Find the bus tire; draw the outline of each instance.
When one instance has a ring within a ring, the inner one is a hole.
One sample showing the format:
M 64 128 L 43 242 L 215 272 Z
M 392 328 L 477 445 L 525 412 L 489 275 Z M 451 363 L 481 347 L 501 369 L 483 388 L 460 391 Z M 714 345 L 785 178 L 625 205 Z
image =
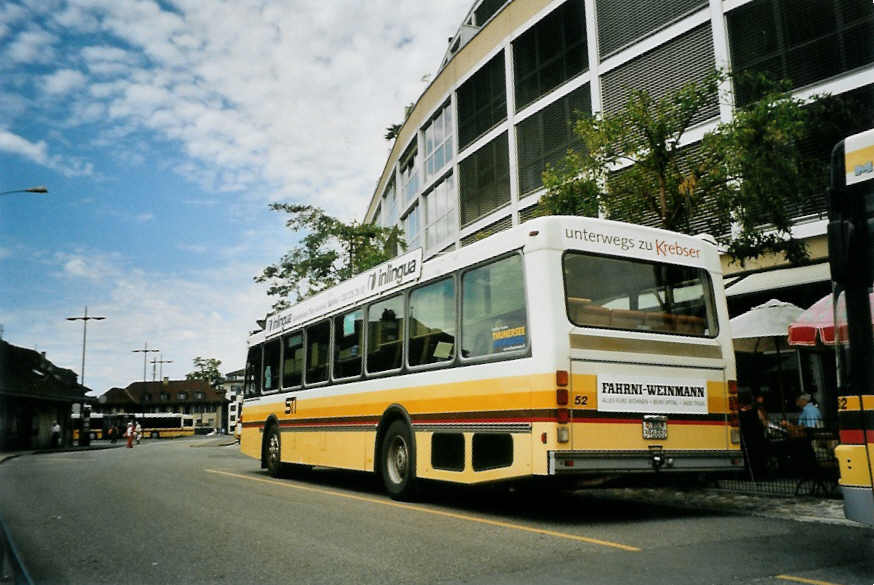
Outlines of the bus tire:
M 274 477 L 280 477 L 282 474 L 281 451 L 281 438 L 278 427 L 274 424 L 269 427 L 264 440 L 264 446 L 265 452 L 264 454 L 266 466 L 270 474 Z
M 399 500 L 410 500 L 414 498 L 416 489 L 415 458 L 415 451 L 410 427 L 402 420 L 396 420 L 388 427 L 382 442 L 380 452 L 380 470 L 386 490 L 392 499 Z

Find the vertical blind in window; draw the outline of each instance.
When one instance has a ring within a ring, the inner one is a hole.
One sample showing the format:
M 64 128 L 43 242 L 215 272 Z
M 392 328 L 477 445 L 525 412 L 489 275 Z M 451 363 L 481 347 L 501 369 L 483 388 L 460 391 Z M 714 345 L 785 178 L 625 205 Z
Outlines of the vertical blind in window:
M 548 163 L 554 165 L 565 156 L 568 149 L 579 146 L 579 140 L 573 132 L 573 122 L 581 115 L 591 115 L 591 101 L 590 86 L 586 84 L 564 97 L 559 99 L 517 125 L 517 133 L 519 166 L 520 194 L 526 194 L 542 186 L 542 174 Z
M 605 57 L 642 38 L 651 34 L 689 14 L 707 6 L 707 0 L 597 0 L 598 27 L 601 58 Z
M 653 98 L 658 99 L 692 81 L 701 82 L 715 69 L 715 64 L 711 28 L 709 23 L 684 34 L 605 74 L 602 80 L 602 86 L 604 109 L 605 113 L 614 113 L 624 108 L 631 90 L 646 90 Z M 692 121 L 692 125 L 707 120 L 719 114 L 718 96 L 715 91 L 710 102 Z
M 756 0 L 728 13 L 727 19 L 732 65 L 735 72 L 749 72 L 764 73 L 774 79 L 789 79 L 794 87 L 801 87 L 864 65 L 874 62 L 874 4 L 867 0 Z M 757 96 L 757 87 L 741 82 L 736 88 L 738 104 L 748 103 Z
M 502 206 L 510 201 L 508 140 L 507 133 L 505 132 L 466 158 L 459 164 L 461 211 L 461 224 L 466 225 Z
M 502 121 L 506 119 L 506 95 L 504 61 L 504 55 L 503 51 L 493 58 L 460 87 L 457 94 L 458 103 L 459 129 L 459 148 L 462 149 L 484 133 Z
M 569 0 L 532 27 L 513 42 L 513 48 L 516 109 L 519 110 L 556 87 L 588 69 L 584 0 Z

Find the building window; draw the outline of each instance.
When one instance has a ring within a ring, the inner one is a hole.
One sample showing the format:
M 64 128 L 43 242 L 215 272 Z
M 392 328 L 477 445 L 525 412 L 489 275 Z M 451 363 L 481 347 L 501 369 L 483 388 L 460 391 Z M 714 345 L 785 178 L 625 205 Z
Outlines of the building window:
M 459 149 L 464 148 L 480 136 L 507 118 L 506 99 L 504 53 L 500 52 L 463 84 L 457 92 L 459 136 Z
M 178 392 L 177 395 L 177 399 L 180 400 L 187 400 L 187 393 L 185 392 Z
M 403 156 L 399 165 L 399 172 L 401 191 L 404 197 L 404 203 L 408 203 L 416 197 L 420 186 L 419 175 L 416 163 L 418 154 L 415 139 L 412 145 Z
M 658 100 L 691 82 L 702 83 L 715 69 L 714 51 L 711 28 L 708 23 L 671 40 L 655 49 L 606 73 L 602 78 L 603 109 L 606 114 L 613 114 L 625 109 L 632 88 L 646 91 L 654 100 Z M 694 124 L 703 122 L 719 115 L 718 94 L 714 91 L 711 99 L 689 123 Z
M 385 190 L 381 206 L 382 208 L 382 225 L 385 227 L 393 227 L 396 223 L 398 219 L 398 206 L 397 202 L 395 184 L 394 180 L 391 180 Z
M 194 399 L 199 400 L 205 399 L 204 398 L 204 393 L 202 392 L 195 392 L 194 395 Z
M 706 6 L 707 2 L 703 0 L 645 0 L 597 0 L 597 7 L 600 53 L 602 57 L 612 54 L 682 18 Z
M 421 232 L 420 227 L 419 206 L 417 203 L 404 218 L 403 221 L 405 240 L 409 249 L 415 249 L 421 246 Z
M 727 13 L 727 20 L 733 71 L 764 73 L 774 79 L 789 79 L 794 87 L 801 87 L 864 65 L 874 62 L 874 4 L 868 0 L 845 0 L 838 2 L 827 0 L 757 0 Z M 757 97 L 757 88 L 742 83 L 736 89 L 738 104 L 748 103 Z
M 579 145 L 580 141 L 573 131 L 573 123 L 581 115 L 591 115 L 591 100 L 589 84 L 585 84 L 564 97 L 558 100 L 526 119 L 517 126 L 520 190 L 520 194 L 527 194 L 542 186 L 542 174 L 548 164 L 556 165 L 566 154 L 568 149 Z
M 584 0 L 569 0 L 539 22 L 513 42 L 516 109 L 522 108 L 548 92 L 588 69 L 588 62 L 585 23 Z
M 451 104 L 447 103 L 431 120 L 429 124 L 423 128 L 425 167 L 425 184 L 436 175 L 451 161 L 453 153 L 453 125 Z
M 474 10 L 475 22 L 476 26 L 483 26 L 490 18 L 496 14 L 501 7 L 505 4 L 507 0 L 483 0 L 478 7 Z
M 459 163 L 460 180 L 461 222 L 463 226 L 467 225 L 502 206 L 510 201 L 508 140 L 506 131 L 499 136 Z
M 151 393 L 144 393 L 143 398 L 143 399 L 145 402 L 149 402 L 152 400 L 152 396 Z
M 424 196 L 425 212 L 425 245 L 428 250 L 437 249 L 444 246 L 446 242 L 454 237 L 458 228 L 456 196 L 455 195 L 454 176 L 450 174 L 441 181 L 429 192 Z
M 168 401 L 169 399 L 169 393 L 165 392 L 161 392 L 160 395 L 160 400 L 163 401 Z

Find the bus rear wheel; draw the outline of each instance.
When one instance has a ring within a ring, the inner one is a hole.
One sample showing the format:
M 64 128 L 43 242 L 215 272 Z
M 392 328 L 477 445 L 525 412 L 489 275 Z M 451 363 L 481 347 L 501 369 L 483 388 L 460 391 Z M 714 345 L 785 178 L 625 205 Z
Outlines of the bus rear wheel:
M 390 425 L 382 442 L 380 460 L 380 470 L 386 490 L 392 499 L 399 500 L 409 500 L 414 498 L 416 485 L 415 466 L 415 455 L 410 427 L 403 421 L 397 420 Z
M 282 469 L 281 458 L 281 440 L 278 428 L 274 425 L 269 428 L 265 439 L 264 454 L 266 466 L 270 474 L 274 477 L 280 477 Z

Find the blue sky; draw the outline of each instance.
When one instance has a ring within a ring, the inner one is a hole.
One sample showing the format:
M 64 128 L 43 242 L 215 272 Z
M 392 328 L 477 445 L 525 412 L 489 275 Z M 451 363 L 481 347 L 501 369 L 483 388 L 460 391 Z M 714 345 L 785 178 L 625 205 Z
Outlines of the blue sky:
M 430 2 L 352 1 L 152 0 L 8 0 L 0 4 L 0 191 L 46 184 L 49 195 L 0 195 L 0 322 L 6 342 L 43 351 L 57 365 L 81 371 L 82 323 L 64 320 L 87 310 L 108 319 L 89 322 L 84 382 L 98 394 L 143 378 L 143 354 L 130 351 L 147 344 L 162 351 L 165 377 L 180 378 L 191 370 L 194 356 L 221 358 L 223 372 L 242 367 L 246 334 L 272 303 L 252 277 L 296 242 L 297 236 L 284 227 L 284 218 L 266 208 L 271 201 L 309 202 L 347 219 L 361 219 L 391 146 L 383 138 L 385 126 L 401 121 L 404 105 L 416 100 L 439 65 L 448 41 L 469 8 L 470 0 Z

